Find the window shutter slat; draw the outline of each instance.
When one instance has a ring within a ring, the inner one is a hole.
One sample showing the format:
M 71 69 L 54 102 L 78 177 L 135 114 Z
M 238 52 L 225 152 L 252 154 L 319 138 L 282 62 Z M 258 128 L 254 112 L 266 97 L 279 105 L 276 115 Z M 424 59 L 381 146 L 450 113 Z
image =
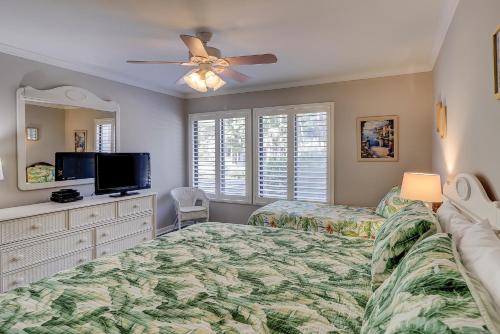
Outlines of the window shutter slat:
M 221 160 L 220 173 L 220 193 L 226 196 L 247 196 L 246 177 L 246 121 L 245 117 L 236 117 L 234 118 L 224 118 L 220 120 L 220 156 Z
M 267 115 L 258 117 L 258 158 L 258 175 L 257 196 L 265 198 L 287 199 L 288 195 L 288 124 L 288 115 Z
M 215 162 L 216 159 L 215 154 L 216 147 L 215 120 L 198 120 L 193 122 L 193 130 L 192 134 L 193 152 L 192 160 L 193 164 L 193 186 L 201 189 L 210 194 L 215 194 L 216 185 Z
M 328 116 L 326 112 L 317 112 L 315 113 L 297 113 L 295 116 L 295 123 L 294 182 L 294 199 L 299 200 L 327 202 L 328 164 Z

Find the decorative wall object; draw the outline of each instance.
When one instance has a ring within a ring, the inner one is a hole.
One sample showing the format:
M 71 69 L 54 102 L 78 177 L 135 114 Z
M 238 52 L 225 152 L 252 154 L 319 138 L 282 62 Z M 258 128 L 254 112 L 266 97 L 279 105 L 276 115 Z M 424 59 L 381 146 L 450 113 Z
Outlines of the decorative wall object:
M 494 91 L 496 98 L 500 100 L 500 45 L 500 26 L 499 26 L 493 36 L 493 42 L 494 64 Z
M 86 152 L 87 148 L 87 130 L 75 130 L 74 133 L 74 142 L 75 152 Z
M 357 118 L 357 143 L 358 149 L 357 151 L 358 161 L 395 162 L 399 159 L 399 116 L 377 116 L 375 117 L 361 117 Z
M 439 102 L 436 106 L 436 132 L 439 133 L 440 137 L 442 138 L 446 138 L 447 132 L 447 110 L 446 106 L 444 106 L 442 102 Z
M 29 141 L 38 141 L 39 139 L 39 132 L 38 128 L 32 127 L 27 127 L 26 130 L 26 139 Z

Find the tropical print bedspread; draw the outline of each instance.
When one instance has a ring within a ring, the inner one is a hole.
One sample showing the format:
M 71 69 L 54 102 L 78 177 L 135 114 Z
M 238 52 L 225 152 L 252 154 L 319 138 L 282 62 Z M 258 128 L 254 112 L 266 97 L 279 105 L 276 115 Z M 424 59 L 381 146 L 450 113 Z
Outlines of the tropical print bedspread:
M 280 200 L 265 206 L 255 211 L 249 218 L 248 224 L 258 226 L 267 226 L 319 232 L 346 236 L 350 236 L 374 239 L 378 230 L 386 219 L 376 214 L 374 208 L 344 206 L 301 201 L 288 201 Z
M 0 333 L 11 333 L 196 333 L 359 333 L 365 306 L 370 295 L 370 264 L 372 241 L 359 238 L 349 238 L 317 233 L 306 233 L 289 230 L 215 223 L 203 223 L 144 244 L 115 256 L 104 257 L 22 288 L 0 295 Z

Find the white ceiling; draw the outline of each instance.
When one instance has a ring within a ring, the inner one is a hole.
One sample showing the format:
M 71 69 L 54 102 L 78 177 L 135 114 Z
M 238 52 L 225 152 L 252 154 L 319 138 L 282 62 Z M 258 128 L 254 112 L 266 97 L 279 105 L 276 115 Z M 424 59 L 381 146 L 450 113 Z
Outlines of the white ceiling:
M 187 70 L 183 67 L 174 65 L 135 65 L 124 63 L 128 59 L 154 59 L 187 60 L 187 49 L 179 38 L 179 34 L 194 34 L 197 28 L 209 29 L 215 35 L 209 44 L 220 48 L 224 57 L 269 52 L 277 55 L 279 63 L 271 65 L 240 66 L 236 69 L 252 77 L 246 84 L 229 83 L 219 94 L 295 86 L 427 71 L 432 69 L 457 4 L 459 0 L 180 0 L 0 0 L 0 51 L 64 67 L 153 90 L 186 97 L 198 97 L 186 86 L 174 85 L 175 81 Z

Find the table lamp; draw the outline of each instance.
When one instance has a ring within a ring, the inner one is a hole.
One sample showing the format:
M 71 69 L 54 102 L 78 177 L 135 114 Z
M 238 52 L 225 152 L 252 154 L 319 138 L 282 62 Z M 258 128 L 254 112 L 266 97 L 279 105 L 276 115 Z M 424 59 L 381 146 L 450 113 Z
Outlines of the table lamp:
M 413 200 L 419 200 L 425 202 L 431 207 L 433 211 L 437 210 L 442 202 L 442 196 L 440 175 L 434 174 L 421 173 L 405 172 L 404 175 L 402 184 L 400 197 L 404 199 Z

